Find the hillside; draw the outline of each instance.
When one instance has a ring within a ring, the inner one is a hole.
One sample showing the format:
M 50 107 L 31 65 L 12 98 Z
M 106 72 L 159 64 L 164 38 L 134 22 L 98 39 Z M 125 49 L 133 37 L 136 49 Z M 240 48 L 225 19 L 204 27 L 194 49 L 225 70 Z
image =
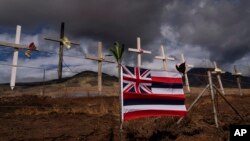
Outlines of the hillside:
M 193 68 L 188 71 L 188 74 L 190 86 L 195 87 L 206 86 L 208 83 L 207 71 L 213 69 L 203 68 Z M 225 73 L 221 75 L 222 82 L 224 87 L 227 88 L 235 88 L 237 87 L 236 78 L 233 74 L 229 72 L 225 72 Z M 250 88 L 250 77 L 242 76 L 241 79 L 241 84 L 242 88 Z M 218 79 L 217 81 L 216 75 L 213 75 L 213 82 L 216 84 L 218 84 Z
M 8 83 L 4 84 L 0 84 L 0 95 L 11 94 L 15 94 L 19 95 L 26 94 L 30 94 L 43 95 L 55 97 L 67 96 L 71 96 L 75 95 L 80 96 L 87 96 L 85 95 L 95 96 L 99 94 L 97 90 L 97 73 L 95 72 L 89 71 L 85 71 L 70 77 L 66 77 L 60 80 L 57 79 L 44 82 L 16 83 L 16 85 L 13 91 L 11 90 L 9 85 Z M 103 73 L 102 78 L 103 76 L 103 94 L 106 95 L 117 95 L 118 90 L 113 88 L 118 88 L 118 81 L 117 77 L 108 75 L 108 74 Z
M 27 94 L 31 94 L 38 93 L 42 95 L 53 96 L 63 96 L 67 95 L 69 96 L 73 94 L 85 96 L 85 95 L 89 95 L 93 96 L 98 95 L 97 86 L 97 73 L 90 71 L 85 71 L 71 77 L 67 77 L 60 80 L 57 79 L 44 82 L 21 83 L 17 83 L 14 92 L 10 90 L 9 84 L 0 84 L 0 94 L 23 94 L 23 93 Z M 207 71 L 210 69 L 202 68 L 194 68 L 190 70 L 189 69 L 188 73 L 190 85 L 192 87 L 197 87 L 201 88 L 206 86 L 208 84 Z M 118 95 L 118 81 L 117 77 L 113 76 L 103 73 L 103 95 Z M 226 88 L 237 88 L 235 76 L 228 72 L 227 72 L 221 76 L 223 85 Z M 244 77 L 243 75 L 241 82 L 242 88 L 245 89 L 250 88 L 250 77 Z M 213 74 L 213 80 L 214 84 L 218 85 L 217 77 Z
M 16 86 L 22 86 L 23 88 L 28 87 L 45 85 L 60 84 L 66 83 L 69 85 L 76 86 L 80 86 L 82 82 L 90 84 L 92 86 L 96 86 L 97 84 L 97 73 L 92 71 L 85 71 L 78 74 L 74 75 L 70 77 L 65 77 L 60 80 L 56 79 L 43 82 L 22 83 L 16 83 Z M 207 84 L 208 80 L 207 75 L 207 71 L 213 69 L 203 68 L 193 68 L 188 71 L 188 75 L 190 84 L 190 86 L 197 87 L 204 86 Z M 229 72 L 225 72 L 227 73 L 221 75 L 222 80 L 224 87 L 232 88 L 233 87 L 237 87 L 236 80 L 235 76 L 231 73 Z M 118 78 L 114 76 L 113 76 L 103 73 L 102 75 L 104 82 L 103 80 L 103 85 L 106 86 L 111 86 L 118 82 Z M 241 79 L 241 84 L 243 88 L 250 88 L 250 77 L 242 76 Z M 0 86 L 9 86 L 9 82 L 4 84 L 0 84 Z M 217 83 L 217 79 L 215 75 L 214 75 L 213 79 L 215 83 Z
M 59 84 L 66 83 L 71 84 L 77 86 L 83 82 L 84 81 L 89 84 L 93 86 L 97 85 L 97 73 L 92 71 L 86 71 L 79 73 L 70 77 L 65 77 L 60 80 L 58 79 L 51 80 L 43 82 L 32 82 L 20 83 L 16 83 L 16 86 L 28 87 L 35 86 L 46 85 Z M 118 81 L 117 77 L 109 75 L 105 73 L 103 73 L 102 76 L 104 81 L 103 84 L 105 86 L 109 86 Z M 9 87 L 9 83 L 3 83 L 5 84 L 0 84 L 0 86 L 4 86 L 8 85 Z

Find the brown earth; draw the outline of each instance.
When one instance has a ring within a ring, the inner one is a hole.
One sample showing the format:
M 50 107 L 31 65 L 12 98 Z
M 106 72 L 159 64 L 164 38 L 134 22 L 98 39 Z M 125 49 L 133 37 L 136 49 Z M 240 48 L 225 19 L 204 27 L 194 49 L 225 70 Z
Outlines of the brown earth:
M 80 140 L 85 141 L 115 141 L 119 140 L 119 104 L 117 96 L 75 98 L 71 97 L 52 98 L 47 96 L 24 95 L 18 96 L 0 96 L 0 141 L 38 141 L 42 140 L 49 141 L 76 141 Z M 138 141 L 136 140 L 148 141 L 174 140 L 181 141 L 223 141 L 229 139 L 229 124 L 250 124 L 250 90 L 245 90 L 245 94 L 243 96 L 239 96 L 236 91 L 230 95 L 226 95 L 226 99 L 235 107 L 244 119 L 244 122 L 240 118 L 228 105 L 221 97 L 216 96 L 216 106 L 218 110 L 219 126 L 218 130 L 215 126 L 210 96 L 208 93 L 202 97 L 184 120 L 178 126 L 175 122 L 179 119 L 176 117 L 164 117 L 146 118 L 130 121 L 124 123 L 122 136 L 123 140 Z M 186 100 L 187 108 L 202 89 L 195 89 L 191 94 L 187 95 Z

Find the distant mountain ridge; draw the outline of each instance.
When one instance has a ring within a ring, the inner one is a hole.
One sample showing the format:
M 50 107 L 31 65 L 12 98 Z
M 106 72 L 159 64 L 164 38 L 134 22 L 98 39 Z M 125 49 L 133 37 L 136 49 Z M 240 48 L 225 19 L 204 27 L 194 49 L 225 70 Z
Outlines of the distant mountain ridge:
M 212 70 L 214 69 L 212 68 L 192 68 L 187 72 L 189 80 L 190 86 L 195 87 L 204 86 L 208 84 L 208 82 L 207 71 Z M 221 79 L 224 87 L 229 88 L 236 88 L 237 86 L 236 78 L 233 74 L 229 72 L 225 72 L 225 73 L 221 75 Z M 250 77 L 242 76 L 241 79 L 241 84 L 242 88 L 250 88 Z M 212 75 L 213 77 L 213 83 L 217 84 L 218 82 L 216 75 Z
M 97 85 L 97 72 L 89 71 L 84 71 L 70 77 L 65 77 L 60 80 L 58 79 L 49 80 L 44 82 L 26 82 L 16 83 L 16 86 L 21 86 L 25 87 L 25 86 L 29 87 L 34 86 L 48 85 L 57 84 L 68 83 L 66 84 L 74 86 L 73 85 L 77 86 L 80 82 L 86 79 L 88 79 L 89 84 L 92 85 Z M 112 84 L 109 83 L 113 83 L 118 82 L 118 78 L 116 76 L 112 76 L 105 73 L 102 73 L 103 85 L 104 85 L 108 86 Z M 4 84 L 0 84 L 0 86 L 3 85 L 9 85 L 9 83 L 2 83 Z
M 83 81 L 87 81 L 87 83 L 93 86 L 97 86 L 97 72 L 89 71 L 85 71 L 80 73 L 79 73 L 70 77 L 65 77 L 60 80 L 56 79 L 43 82 L 34 82 L 16 83 L 17 86 L 28 87 L 46 85 L 58 84 L 62 84 L 67 83 L 67 86 L 79 86 L 79 84 Z M 193 87 L 197 87 L 206 86 L 208 83 L 207 71 L 212 70 L 214 70 L 210 68 L 192 68 L 187 72 L 189 80 L 190 86 Z M 222 82 L 224 87 L 227 88 L 237 88 L 236 77 L 229 72 L 225 72 L 225 73 L 221 75 Z M 111 86 L 118 82 L 118 78 L 116 76 L 112 76 L 105 73 L 102 74 L 103 84 L 105 86 Z M 241 84 L 242 88 L 250 88 L 250 77 L 242 76 L 241 79 Z M 217 75 L 213 75 L 213 83 L 216 84 L 218 83 L 216 76 Z M 10 84 L 8 83 L 3 83 L 5 84 L 0 84 L 0 86 L 5 86 Z

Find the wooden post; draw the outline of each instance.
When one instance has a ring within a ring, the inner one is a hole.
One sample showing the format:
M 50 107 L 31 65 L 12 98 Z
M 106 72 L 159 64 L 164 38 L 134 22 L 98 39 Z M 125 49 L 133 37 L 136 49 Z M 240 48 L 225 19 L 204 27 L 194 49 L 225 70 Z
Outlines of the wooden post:
M 21 49 L 27 49 L 25 50 L 29 49 L 29 45 L 25 45 L 19 44 L 20 42 L 21 31 L 21 27 L 22 26 L 18 25 L 17 24 L 16 33 L 15 43 L 11 43 L 3 41 L 0 41 L 0 47 L 2 46 L 7 47 L 14 48 L 13 60 L 12 67 L 11 77 L 10 84 L 11 89 L 13 90 L 15 86 L 16 78 L 17 65 L 18 61 L 18 50 Z M 34 51 L 39 51 L 36 47 L 35 49 L 31 49 Z
M 98 60 L 98 88 L 99 96 L 101 94 L 102 90 L 102 60 Z M 98 42 L 98 58 L 102 59 L 103 58 L 102 49 L 102 43 L 100 42 Z
M 46 69 L 44 67 L 43 72 L 43 83 L 42 96 L 46 95 L 45 94 L 45 88 L 46 74 Z
M 45 38 L 43 39 L 52 41 L 56 42 L 59 42 L 60 44 L 59 51 L 59 55 L 58 70 L 58 79 L 61 79 L 62 77 L 63 60 L 63 48 L 64 46 L 68 48 L 70 48 L 71 45 L 81 45 L 78 43 L 74 43 L 68 40 L 68 38 L 64 36 L 64 32 L 65 26 L 64 22 L 61 23 L 60 38 L 58 39 L 49 38 Z
M 188 92 L 190 92 L 190 87 L 187 73 L 187 69 L 186 70 L 184 74 L 186 87 Z M 181 59 L 182 63 L 186 62 L 186 68 L 192 68 L 194 66 L 192 65 L 187 64 L 186 60 L 185 59 L 184 54 L 181 54 Z
M 209 87 L 209 83 L 203 90 L 196 98 L 192 103 L 187 110 L 189 113 L 193 107 L 196 102 L 197 104 L 197 102 L 205 92 Z M 182 117 L 177 121 L 177 125 L 178 124 L 182 121 L 184 117 Z
M 239 89 L 240 95 L 241 97 L 243 95 L 241 87 L 241 79 L 242 73 L 238 72 L 236 65 L 234 65 L 234 69 L 235 73 L 232 75 L 235 75 L 237 83 Z
M 119 82 L 119 87 L 120 85 L 119 91 L 120 95 L 119 93 L 120 107 L 120 141 L 124 140 L 123 139 L 123 123 L 124 119 L 123 114 L 123 69 L 121 63 L 122 62 L 118 62 L 118 68 L 119 74 L 118 72 Z
M 169 57 L 168 58 L 165 54 L 164 48 L 162 44 L 161 47 L 161 56 L 156 56 L 155 59 L 157 59 L 162 60 L 163 64 L 163 69 L 166 70 L 167 70 L 167 60 L 175 61 L 174 60 L 176 59 Z
M 128 49 L 128 51 L 136 52 L 137 54 L 137 67 L 141 67 L 141 54 L 144 53 L 151 54 L 151 51 L 148 51 L 141 49 L 141 41 L 139 37 L 137 39 L 137 49 L 131 48 Z
M 63 44 L 64 43 L 60 42 L 59 52 L 59 56 L 58 69 L 58 79 L 61 79 L 62 77 L 62 71 L 63 63 L 62 65 L 63 61 Z M 62 22 L 61 25 L 60 35 L 60 39 L 63 39 L 64 35 L 64 22 Z
M 223 85 L 221 79 L 221 74 L 224 73 L 220 68 L 218 68 L 216 63 L 214 60 L 214 68 L 215 68 L 213 72 L 211 73 L 216 74 L 217 78 L 221 91 L 224 96 L 225 94 L 225 93 Z
M 13 61 L 12 66 L 13 64 L 12 68 L 11 79 L 10 86 L 12 90 L 14 89 L 16 80 L 16 73 L 17 69 L 16 65 L 17 67 L 18 57 L 18 48 L 14 48 Z M 21 28 L 21 26 L 19 25 L 17 25 L 16 31 L 15 44 L 20 44 Z
M 231 103 L 230 105 L 230 102 L 225 98 L 223 94 L 221 94 L 221 93 L 213 84 L 213 86 L 218 93 L 223 99 L 232 109 L 233 111 L 234 109 L 234 111 L 242 120 L 243 122 L 244 120 L 244 119 L 236 109 Z
M 11 43 L 3 41 L 0 41 L 0 48 L 1 46 L 14 48 L 13 58 L 12 67 L 11 75 L 10 84 L 11 89 L 13 90 L 15 86 L 16 78 L 17 69 L 18 57 L 18 50 L 21 49 L 28 49 L 29 47 L 29 45 L 21 45 L 20 42 L 21 31 L 21 27 L 22 26 L 18 25 L 17 24 L 16 33 L 15 43 Z M 35 49 L 36 51 L 38 50 L 36 49 Z
M 215 105 L 215 100 L 213 86 L 211 73 L 212 72 L 208 71 L 209 84 L 210 88 L 212 102 L 214 117 L 215 122 L 217 129 L 219 127 L 218 122 L 217 111 Z
M 86 55 L 86 57 L 84 58 L 96 61 L 98 61 L 98 92 L 100 96 L 102 92 L 102 62 L 116 63 L 113 61 L 105 59 L 104 55 L 103 55 L 102 51 L 103 45 L 102 47 L 102 42 L 98 42 L 98 57 Z
M 188 111 L 190 111 L 194 105 L 201 97 L 205 91 L 205 90 L 209 88 L 210 90 L 212 103 L 213 109 L 214 118 L 216 126 L 216 128 L 219 128 L 218 119 L 217 112 L 215 104 L 215 96 L 214 89 L 225 101 L 235 112 L 240 118 L 244 121 L 243 117 L 242 117 L 236 109 L 236 108 L 233 107 L 230 103 L 223 95 L 215 86 L 216 85 L 213 85 L 211 72 L 210 71 L 206 72 L 208 73 L 209 84 L 208 84 L 193 102 L 188 109 Z M 177 122 L 177 124 L 179 124 L 183 118 L 184 117 L 180 118 Z

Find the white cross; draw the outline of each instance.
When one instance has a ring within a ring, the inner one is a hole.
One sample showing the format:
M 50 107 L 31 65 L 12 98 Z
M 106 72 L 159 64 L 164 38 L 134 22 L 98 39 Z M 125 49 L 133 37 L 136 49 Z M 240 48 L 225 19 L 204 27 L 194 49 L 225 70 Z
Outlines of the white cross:
M 239 89 L 240 95 L 241 97 L 243 95 L 241 87 L 241 79 L 242 73 L 240 73 L 237 69 L 236 65 L 234 65 L 234 71 L 235 71 L 233 75 L 237 76 L 236 77 L 237 84 Z
M 181 60 L 183 64 L 185 61 L 186 69 L 184 75 L 185 79 L 185 83 L 187 88 L 187 91 L 190 92 L 190 88 L 188 76 L 186 72 L 187 72 L 187 68 L 192 68 L 193 66 L 194 65 L 187 64 L 186 60 L 183 53 L 181 55 Z
M 102 42 L 98 42 L 98 55 L 97 57 L 93 56 L 86 55 L 86 57 L 84 58 L 96 61 L 98 61 L 98 91 L 100 95 L 102 91 L 102 62 L 105 62 L 116 63 L 113 61 L 105 59 L 105 57 L 102 52 L 102 47 L 103 49 Z
M 137 39 L 137 49 L 131 48 L 128 49 L 128 51 L 136 52 L 137 54 L 137 67 L 141 67 L 141 55 L 142 53 L 151 54 L 151 51 L 148 51 L 141 49 L 141 41 L 139 37 Z
M 11 43 L 3 41 L 0 41 L 0 46 L 2 46 L 14 48 L 13 60 L 12 67 L 11 77 L 10 84 L 11 89 L 13 90 L 15 86 L 16 78 L 17 67 L 18 57 L 18 50 L 21 49 L 28 49 L 28 45 L 21 45 L 20 42 L 21 31 L 21 27 L 22 26 L 18 25 L 17 24 L 16 31 L 15 43 Z
M 169 57 L 168 58 L 165 54 L 163 45 L 161 45 L 161 54 L 163 55 L 159 56 L 156 56 L 155 59 L 158 59 L 163 61 L 163 69 L 166 70 L 167 70 L 167 60 L 173 61 L 176 59 Z
M 226 73 L 219 68 L 218 67 L 215 61 L 214 62 L 214 71 L 211 73 L 216 74 L 220 88 L 223 95 L 225 95 L 225 93 L 221 79 L 221 76 L 219 76 L 223 73 Z

